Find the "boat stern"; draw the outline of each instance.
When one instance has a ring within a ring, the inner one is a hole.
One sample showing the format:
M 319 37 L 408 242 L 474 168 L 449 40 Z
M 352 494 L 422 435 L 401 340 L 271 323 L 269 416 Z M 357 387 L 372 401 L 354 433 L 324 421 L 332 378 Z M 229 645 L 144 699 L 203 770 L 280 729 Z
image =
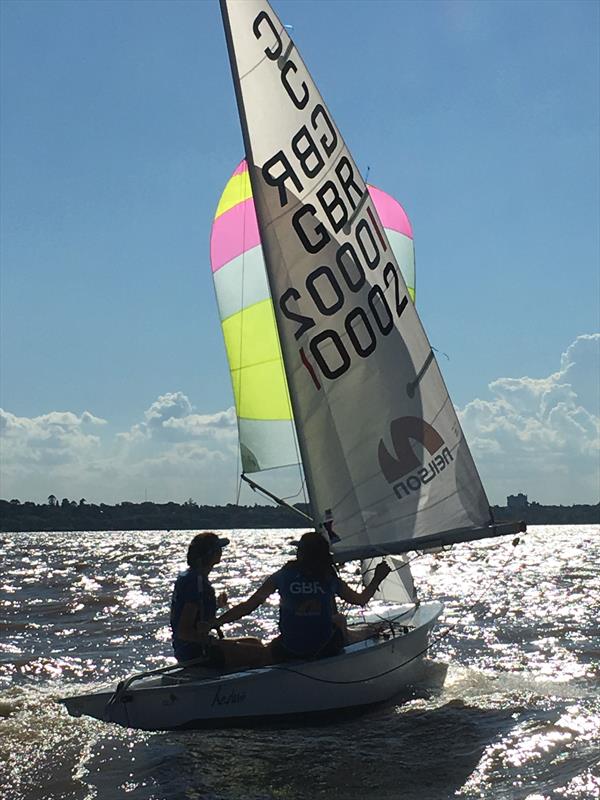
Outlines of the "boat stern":
M 126 710 L 126 701 L 115 704 L 111 702 L 114 696 L 114 691 L 109 690 L 101 692 L 59 698 L 58 702 L 65 707 L 69 715 L 73 717 L 89 716 L 104 722 L 113 722 L 121 725 L 128 726 Z

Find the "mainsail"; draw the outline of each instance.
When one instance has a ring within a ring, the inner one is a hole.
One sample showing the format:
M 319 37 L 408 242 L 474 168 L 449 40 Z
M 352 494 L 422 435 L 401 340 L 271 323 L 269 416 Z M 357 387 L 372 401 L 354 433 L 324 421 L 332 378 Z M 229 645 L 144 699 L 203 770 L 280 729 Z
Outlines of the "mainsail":
M 220 0 L 222 10 L 257 219 L 313 517 L 330 532 L 334 553 L 339 561 L 410 550 L 434 543 L 458 541 L 500 533 L 491 523 L 488 501 L 435 359 L 371 196 L 322 98 L 288 34 L 266 0 Z
M 224 338 L 231 374 L 237 418 L 243 472 L 250 473 L 296 464 L 299 456 L 293 423 L 291 406 L 279 342 L 246 161 L 242 160 L 227 183 L 219 201 L 212 228 L 210 249 L 211 265 Z M 415 262 L 412 228 L 406 213 L 398 201 L 385 192 L 373 186 L 367 186 L 413 301 L 415 296 Z

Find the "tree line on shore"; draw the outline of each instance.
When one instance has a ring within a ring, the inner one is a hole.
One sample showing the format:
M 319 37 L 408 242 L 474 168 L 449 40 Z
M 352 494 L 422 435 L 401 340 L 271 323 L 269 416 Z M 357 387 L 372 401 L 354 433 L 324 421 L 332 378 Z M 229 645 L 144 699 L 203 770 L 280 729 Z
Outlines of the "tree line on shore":
M 89 503 L 84 499 L 75 502 L 63 497 L 61 502 L 52 494 L 44 504 L 15 500 L 0 500 L 0 532 L 44 531 L 179 530 L 253 528 L 294 528 L 310 526 L 300 515 L 288 508 L 276 506 L 239 506 L 232 504 L 221 506 L 199 505 L 191 499 L 181 504 L 173 502 L 157 503 L 149 501 L 137 503 L 125 501 L 114 505 Z M 299 503 L 298 508 L 307 513 L 306 507 Z
M 126 501 L 113 505 L 88 503 L 84 498 L 74 501 L 64 498 L 60 501 L 51 494 L 47 503 L 41 504 L 15 499 L 8 501 L 0 499 L 0 532 L 136 530 L 184 530 L 252 528 L 310 528 L 309 522 L 289 508 L 277 506 L 241 506 L 230 504 L 223 506 L 200 505 L 191 499 L 181 504 L 170 502 L 161 504 L 149 501 L 136 503 Z M 600 505 L 546 506 L 533 502 L 516 515 L 514 509 L 500 506 L 493 507 L 495 521 L 502 522 L 519 518 L 530 524 L 600 524 Z M 309 514 L 308 506 L 298 503 L 296 509 Z

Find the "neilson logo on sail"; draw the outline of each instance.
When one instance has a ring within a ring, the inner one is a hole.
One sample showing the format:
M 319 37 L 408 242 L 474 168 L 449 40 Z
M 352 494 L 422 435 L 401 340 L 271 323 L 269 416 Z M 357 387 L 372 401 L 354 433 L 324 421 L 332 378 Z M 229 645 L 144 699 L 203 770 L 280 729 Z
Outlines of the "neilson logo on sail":
M 391 455 L 382 438 L 379 442 L 378 458 L 384 477 L 391 484 L 395 494 L 400 500 L 421 488 L 439 475 L 453 459 L 450 449 L 444 445 L 444 440 L 432 425 L 417 417 L 408 416 L 397 418 L 391 422 L 390 431 L 395 456 Z M 414 451 L 411 441 L 419 441 L 432 458 L 427 464 L 423 464 Z

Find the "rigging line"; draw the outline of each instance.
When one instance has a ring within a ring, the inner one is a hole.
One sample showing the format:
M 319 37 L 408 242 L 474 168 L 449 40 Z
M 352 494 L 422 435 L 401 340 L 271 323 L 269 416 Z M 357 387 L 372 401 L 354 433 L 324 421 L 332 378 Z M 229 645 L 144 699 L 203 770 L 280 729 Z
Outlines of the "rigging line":
M 407 610 L 400 613 L 392 617 L 386 617 L 382 615 L 375 613 L 374 616 L 376 616 L 382 621 L 393 625 L 396 621 L 409 614 L 414 613 L 417 609 L 421 603 L 413 603 L 411 607 Z
M 426 653 L 436 644 L 444 640 L 459 624 L 459 620 L 451 625 L 440 635 L 431 637 L 427 646 L 416 654 L 402 663 L 375 675 L 354 680 L 344 681 L 322 678 L 310 675 L 291 668 L 275 665 L 276 669 L 289 672 L 316 682 L 334 685 L 349 685 L 367 682 L 373 680 L 383 677 L 396 671 L 404 667 Z M 463 615 L 468 614 L 484 597 L 497 577 L 493 576 L 490 580 L 485 588 L 476 599 L 465 611 Z M 511 553 L 509 557 L 500 569 L 504 570 L 512 558 L 514 553 Z

